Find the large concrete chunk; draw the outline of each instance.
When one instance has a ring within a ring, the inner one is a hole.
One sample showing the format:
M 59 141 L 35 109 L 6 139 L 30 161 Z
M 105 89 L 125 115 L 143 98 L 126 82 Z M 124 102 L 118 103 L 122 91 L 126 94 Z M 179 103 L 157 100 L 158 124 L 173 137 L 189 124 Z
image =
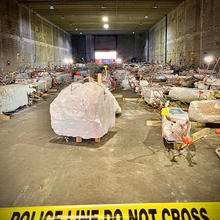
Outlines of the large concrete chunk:
M 207 101 L 195 101 L 191 102 L 189 108 L 189 112 L 188 110 L 190 120 L 199 122 L 208 123 L 220 123 L 220 101 L 215 100 L 211 101 Z
M 115 114 L 121 112 L 121 109 L 116 100 L 109 90 L 103 86 L 99 86 L 96 82 L 92 82 L 83 84 L 79 83 L 73 83 L 69 86 L 62 90 L 56 99 L 52 102 L 50 106 L 51 122 L 52 127 L 55 133 L 64 136 L 81 137 L 85 139 L 95 138 L 99 138 L 103 136 L 107 133 L 110 128 L 114 127 L 115 123 Z
M 169 93 L 169 97 L 175 100 L 179 100 L 185 102 L 189 102 L 199 100 L 211 100 L 215 98 L 213 96 L 214 92 L 210 90 L 202 90 L 190 88 L 186 88 L 174 87 L 172 88 L 171 88 Z
M 32 93 L 33 91 L 34 90 L 30 88 L 29 85 L 24 85 L 14 84 L 10 84 L 12 85 L 0 86 L 0 114 L 4 112 L 8 112 L 13 111 L 22 106 L 24 106 L 28 104 L 28 94 Z

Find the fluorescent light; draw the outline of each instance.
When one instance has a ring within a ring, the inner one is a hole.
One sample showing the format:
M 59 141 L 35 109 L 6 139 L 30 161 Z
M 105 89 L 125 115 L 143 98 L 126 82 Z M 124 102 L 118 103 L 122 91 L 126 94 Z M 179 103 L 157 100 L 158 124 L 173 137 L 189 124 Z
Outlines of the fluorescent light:
M 153 9 L 154 7 L 155 9 L 159 7 L 155 4 L 157 3 L 154 3 Z
M 108 22 L 108 17 L 105 16 L 102 18 L 103 22 Z
M 131 32 L 134 34 L 135 34 L 135 32 Z
M 78 31 L 78 28 L 75 28 L 75 31 Z
M 214 56 L 210 55 L 204 57 L 204 61 L 207 63 L 210 63 L 214 61 Z
M 109 28 L 109 24 L 104 24 L 104 28 L 107 29 Z
M 122 59 L 121 58 L 117 58 L 116 61 L 116 63 L 122 63 Z
M 49 9 L 52 10 L 54 10 L 55 9 L 53 5 L 51 5 Z
M 145 19 L 148 19 L 148 16 L 146 14 Z
M 65 64 L 72 64 L 73 63 L 73 59 L 71 58 L 65 58 L 64 61 Z
M 80 32 L 80 35 L 82 35 L 82 32 Z
M 99 59 L 97 60 L 104 59 L 112 59 L 116 60 L 117 54 L 117 52 L 115 51 L 104 51 L 106 52 L 100 51 L 96 51 L 95 54 L 95 59 Z
M 64 61 L 65 64 L 68 64 L 68 58 L 65 58 Z

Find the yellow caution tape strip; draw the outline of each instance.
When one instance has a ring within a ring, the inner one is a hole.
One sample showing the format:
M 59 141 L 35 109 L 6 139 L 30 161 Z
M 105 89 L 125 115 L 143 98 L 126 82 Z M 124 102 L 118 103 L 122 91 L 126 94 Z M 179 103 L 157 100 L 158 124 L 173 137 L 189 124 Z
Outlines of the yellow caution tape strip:
M 0 208 L 0 220 L 74 220 L 141 220 L 220 220 L 220 202 L 210 202 L 206 203 L 200 202 L 202 203 L 162 203 L 140 204 L 96 205 L 65 206 L 56 206 L 34 207 L 20 207 L 4 208 Z

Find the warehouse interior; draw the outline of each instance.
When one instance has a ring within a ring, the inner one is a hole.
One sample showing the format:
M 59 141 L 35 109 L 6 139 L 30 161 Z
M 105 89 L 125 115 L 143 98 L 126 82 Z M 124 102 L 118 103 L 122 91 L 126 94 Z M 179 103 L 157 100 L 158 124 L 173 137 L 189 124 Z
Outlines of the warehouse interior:
M 220 0 L 9 0 L 0 0 L 0 7 L 0 194 L 0 207 L 104 204 L 139 203 L 160 203 L 219 202 L 220 198 L 220 55 Z

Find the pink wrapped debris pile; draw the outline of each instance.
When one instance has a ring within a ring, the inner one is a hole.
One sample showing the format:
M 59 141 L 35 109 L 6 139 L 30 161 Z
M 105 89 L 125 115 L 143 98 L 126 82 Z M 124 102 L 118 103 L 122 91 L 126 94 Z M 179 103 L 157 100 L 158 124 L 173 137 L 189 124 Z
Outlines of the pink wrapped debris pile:
M 95 82 L 83 83 L 85 84 L 77 83 L 73 83 L 67 87 L 62 90 L 55 100 L 51 103 L 50 107 L 51 123 L 53 129 L 56 134 L 66 136 L 76 137 L 80 137 L 86 139 L 95 138 L 99 138 L 105 135 L 108 131 L 110 129 L 115 126 L 115 113 L 121 113 L 121 109 L 118 103 L 114 97 L 108 89 L 103 85 L 99 85 Z

